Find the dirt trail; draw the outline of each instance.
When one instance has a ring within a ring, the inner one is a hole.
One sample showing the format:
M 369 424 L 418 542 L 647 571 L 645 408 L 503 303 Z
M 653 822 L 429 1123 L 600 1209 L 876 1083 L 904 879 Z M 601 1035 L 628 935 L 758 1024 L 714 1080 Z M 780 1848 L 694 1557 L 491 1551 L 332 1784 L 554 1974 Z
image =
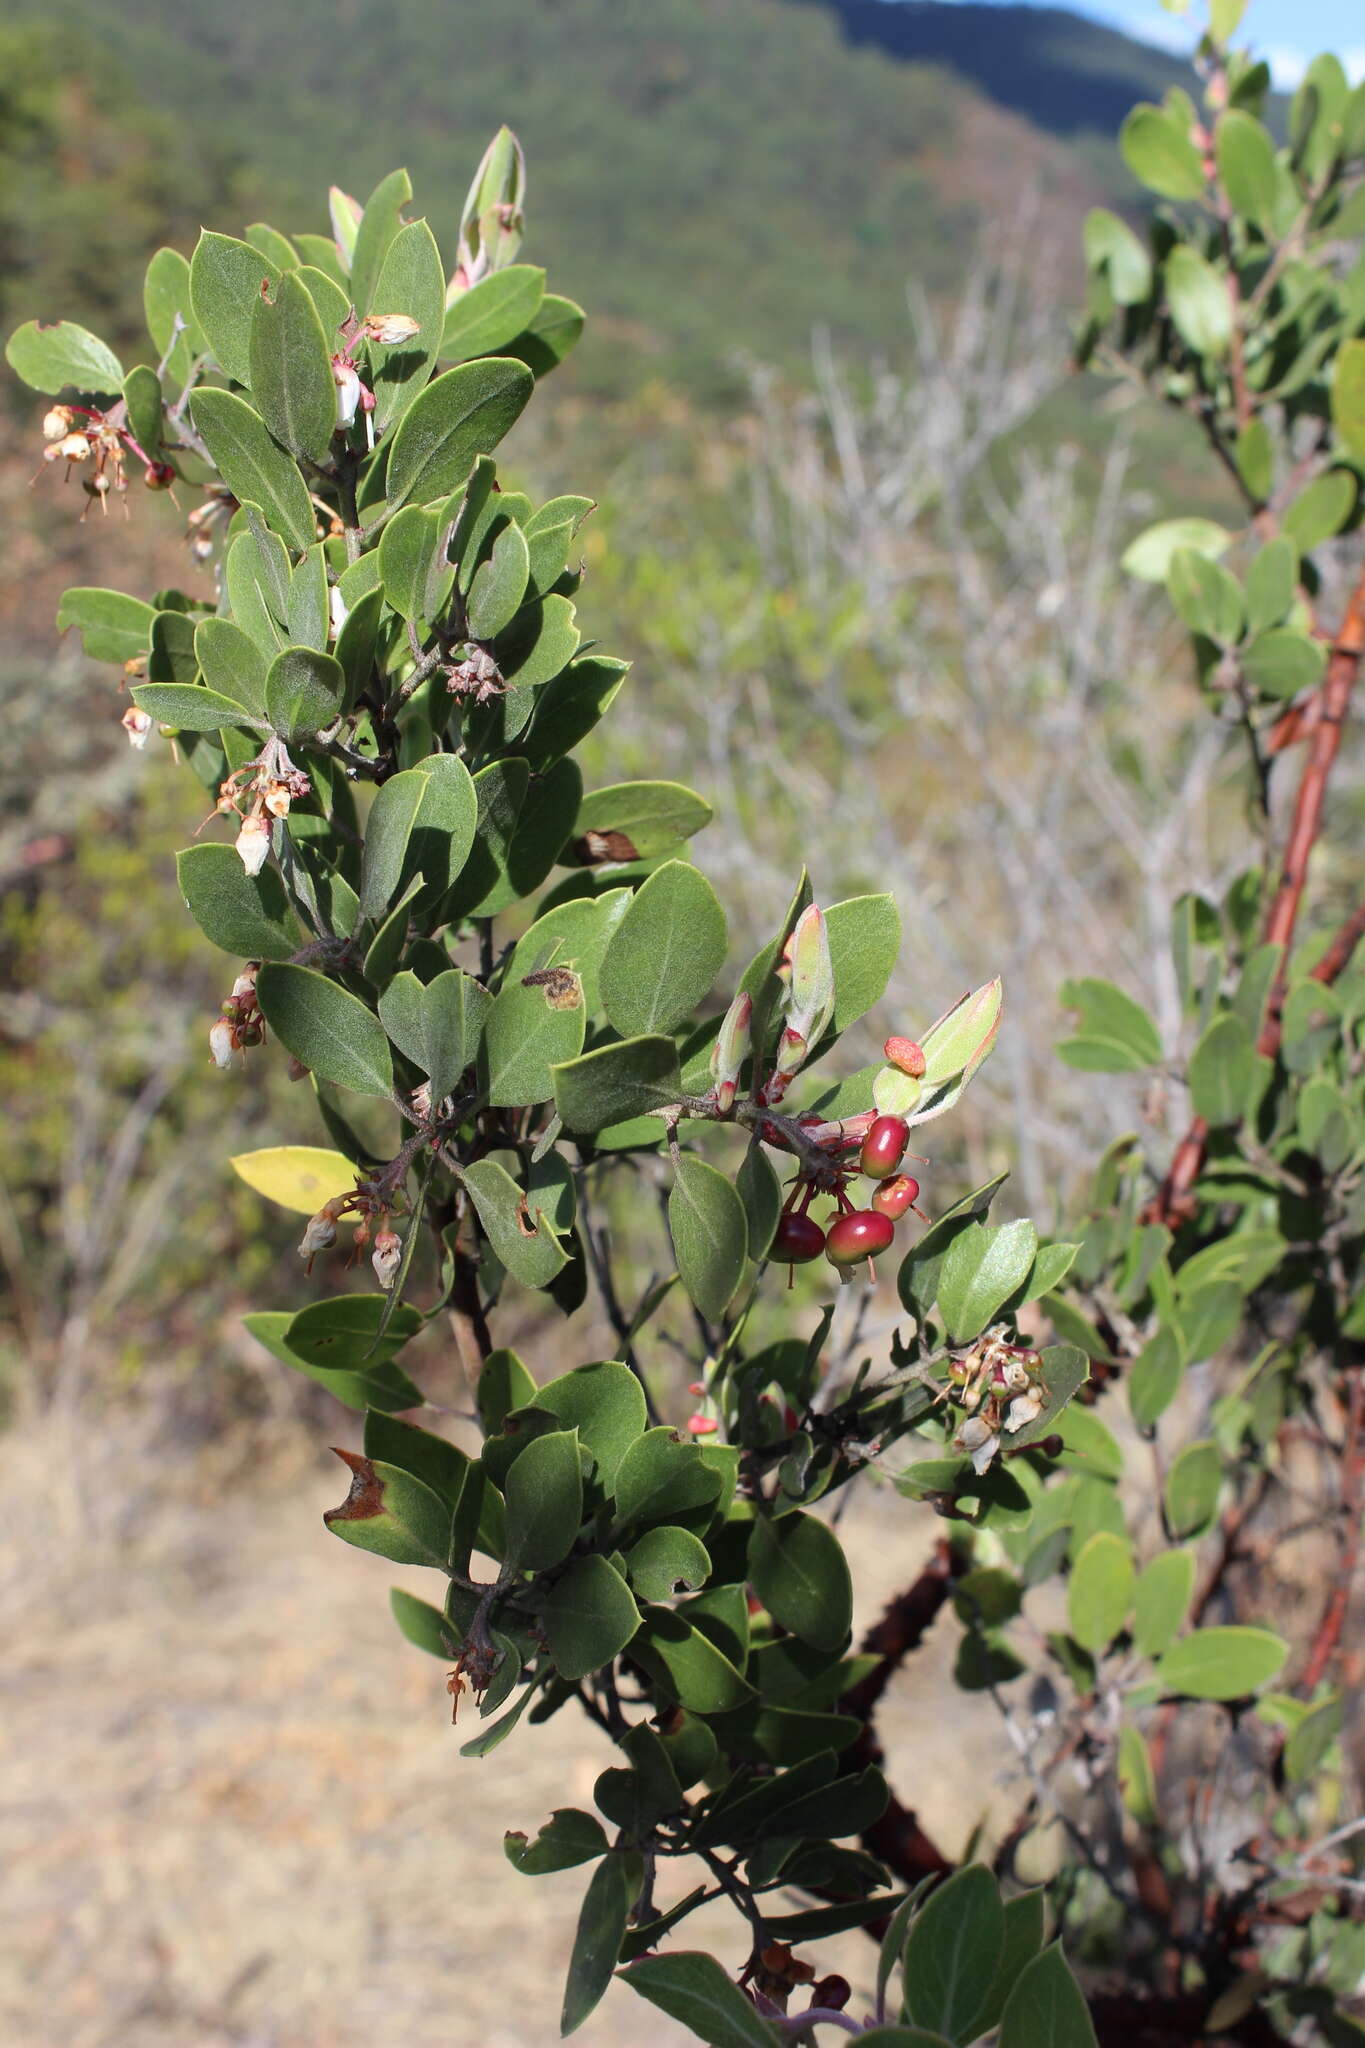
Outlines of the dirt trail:
M 10 1519 L 17 1535 L 0 1588 L 5 1643 L 0 1790 L 0 2038 L 18 2048 L 247 2048 L 538 2048 L 557 2039 L 560 1990 L 584 1877 L 579 1871 L 534 1881 L 516 1876 L 501 1853 L 504 1826 L 535 1828 L 555 1804 L 586 1804 L 605 1757 L 599 1736 L 567 1711 L 481 1763 L 459 1759 L 446 1708 L 443 1668 L 401 1641 L 386 1612 L 389 1583 L 430 1593 L 430 1580 L 342 1548 L 319 1521 L 344 1490 L 318 1460 L 293 1488 L 138 1516 L 137 1501 L 109 1513 L 98 1475 L 79 1476 L 54 1445 L 22 1444 L 23 1431 L 8 1438 Z M 953 1693 L 946 1676 L 958 1631 L 943 1622 L 881 1722 L 899 1786 L 952 1851 L 990 1798 L 1005 1744 L 990 1704 Z M 908 1579 L 931 1532 L 924 1516 L 883 1500 L 863 1503 L 844 1532 L 870 1607 Z M 590 2048 L 672 2048 L 687 2037 L 616 1985 L 583 2035 Z M 856 1935 L 821 1947 L 820 1961 L 867 1982 L 871 1947 Z M 735 1948 L 727 1910 L 713 1908 L 715 1939 Z

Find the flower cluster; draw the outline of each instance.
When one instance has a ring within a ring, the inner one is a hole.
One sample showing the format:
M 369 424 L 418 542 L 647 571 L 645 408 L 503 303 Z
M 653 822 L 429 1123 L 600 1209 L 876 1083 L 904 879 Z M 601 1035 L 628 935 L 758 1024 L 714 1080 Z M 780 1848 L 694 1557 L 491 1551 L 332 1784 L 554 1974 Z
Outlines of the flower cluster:
M 1042 1414 L 1046 1394 L 1038 1376 L 1041 1362 L 1038 1352 L 1007 1341 L 1004 1324 L 990 1327 L 962 1356 L 949 1361 L 949 1377 L 958 1404 L 966 1415 L 954 1439 L 954 1449 L 968 1453 L 978 1475 L 987 1469 L 1000 1450 L 1002 1434 L 1015 1434 Z
M 367 1249 L 380 1287 L 387 1291 L 396 1280 L 402 1261 L 402 1241 L 389 1222 L 394 1197 L 379 1184 L 361 1178 L 351 1192 L 331 1198 L 310 1218 L 297 1248 L 310 1272 L 315 1255 L 336 1245 L 339 1221 L 354 1212 L 356 1219 L 348 1265 L 356 1265 Z
M 209 1035 L 210 1052 L 215 1065 L 220 1069 L 230 1068 L 233 1053 L 264 1043 L 265 1028 L 256 993 L 256 977 L 260 962 L 249 962 L 235 980 L 230 994 L 222 1002 L 220 1015 L 211 1028 Z
M 124 497 L 127 490 L 126 462 L 129 453 L 142 463 L 144 485 L 153 490 L 168 490 L 176 480 L 176 471 L 167 463 L 148 457 L 122 419 L 88 406 L 59 402 L 48 410 L 42 422 L 45 464 L 64 462 L 67 479 L 73 470 L 93 465 L 90 474 L 82 477 L 83 488 L 92 502 L 99 502 L 106 513 L 110 490 Z

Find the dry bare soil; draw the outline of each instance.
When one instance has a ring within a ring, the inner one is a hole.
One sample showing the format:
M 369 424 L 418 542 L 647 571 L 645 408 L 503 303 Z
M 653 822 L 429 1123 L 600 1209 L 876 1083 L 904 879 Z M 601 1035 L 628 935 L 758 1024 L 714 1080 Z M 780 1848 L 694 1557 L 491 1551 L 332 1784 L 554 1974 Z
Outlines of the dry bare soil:
M 339 1467 L 310 1445 L 296 1470 L 264 1487 L 207 1485 L 191 1471 L 168 1501 L 165 1453 L 51 1416 L 36 1430 L 12 1431 L 5 1445 L 9 1532 L 0 1595 L 5 1652 L 0 1730 L 0 2039 L 16 2048 L 447 2048 L 538 2048 L 557 2039 L 560 1990 L 584 1873 L 524 1880 L 503 1859 L 504 1827 L 535 1828 L 555 1804 L 586 1804 L 606 1754 L 596 1731 L 566 1711 L 479 1763 L 459 1758 L 440 1666 L 402 1641 L 387 1615 L 387 1585 L 427 1581 L 346 1549 L 324 1530 L 320 1513 L 345 1493 Z M 995 1789 L 1005 1747 L 990 1704 L 954 1694 L 947 1675 L 958 1631 L 944 1619 L 881 1717 L 894 1776 L 948 1851 L 958 1850 Z M 844 1527 L 867 1613 L 911 1576 L 932 1532 L 925 1515 L 885 1495 L 862 1500 Z M 671 2047 L 687 2038 L 618 1984 L 580 2036 L 593 2048 Z M 856 1935 L 822 1947 L 821 1960 L 867 1985 L 872 1945 Z M 713 1939 L 737 1947 L 725 1909 L 710 1908 Z

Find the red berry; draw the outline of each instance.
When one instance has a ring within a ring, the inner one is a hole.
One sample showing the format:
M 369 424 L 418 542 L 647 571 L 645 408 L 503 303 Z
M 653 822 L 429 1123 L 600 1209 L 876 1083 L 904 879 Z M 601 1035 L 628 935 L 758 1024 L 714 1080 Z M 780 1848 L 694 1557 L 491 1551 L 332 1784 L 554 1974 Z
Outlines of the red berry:
M 812 1262 L 825 1250 L 825 1233 L 812 1217 L 789 1212 L 780 1217 L 769 1256 L 775 1260 L 791 1264 Z
M 912 1176 L 899 1175 L 894 1178 L 883 1181 L 871 1197 L 871 1207 L 878 1213 L 894 1220 L 898 1219 L 911 1209 L 918 1197 L 920 1190 L 919 1184 Z
M 908 1144 L 909 1128 L 904 1119 L 893 1115 L 883 1115 L 876 1118 L 867 1132 L 860 1154 L 860 1170 L 866 1177 L 881 1180 L 895 1174 Z
M 886 1250 L 894 1239 L 894 1225 L 888 1217 L 872 1210 L 845 1212 L 832 1224 L 827 1236 L 825 1249 L 828 1260 L 837 1266 L 851 1266 Z

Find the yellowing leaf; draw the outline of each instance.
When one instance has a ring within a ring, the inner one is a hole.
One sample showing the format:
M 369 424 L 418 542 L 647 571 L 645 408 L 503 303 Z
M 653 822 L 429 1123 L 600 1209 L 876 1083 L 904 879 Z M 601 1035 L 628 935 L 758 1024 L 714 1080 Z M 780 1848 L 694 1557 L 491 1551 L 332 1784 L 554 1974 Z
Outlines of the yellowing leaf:
M 230 1163 L 240 1178 L 255 1192 L 296 1213 L 311 1216 L 327 1201 L 354 1189 L 357 1169 L 337 1151 L 320 1147 L 297 1145 L 264 1148 L 232 1157 Z

